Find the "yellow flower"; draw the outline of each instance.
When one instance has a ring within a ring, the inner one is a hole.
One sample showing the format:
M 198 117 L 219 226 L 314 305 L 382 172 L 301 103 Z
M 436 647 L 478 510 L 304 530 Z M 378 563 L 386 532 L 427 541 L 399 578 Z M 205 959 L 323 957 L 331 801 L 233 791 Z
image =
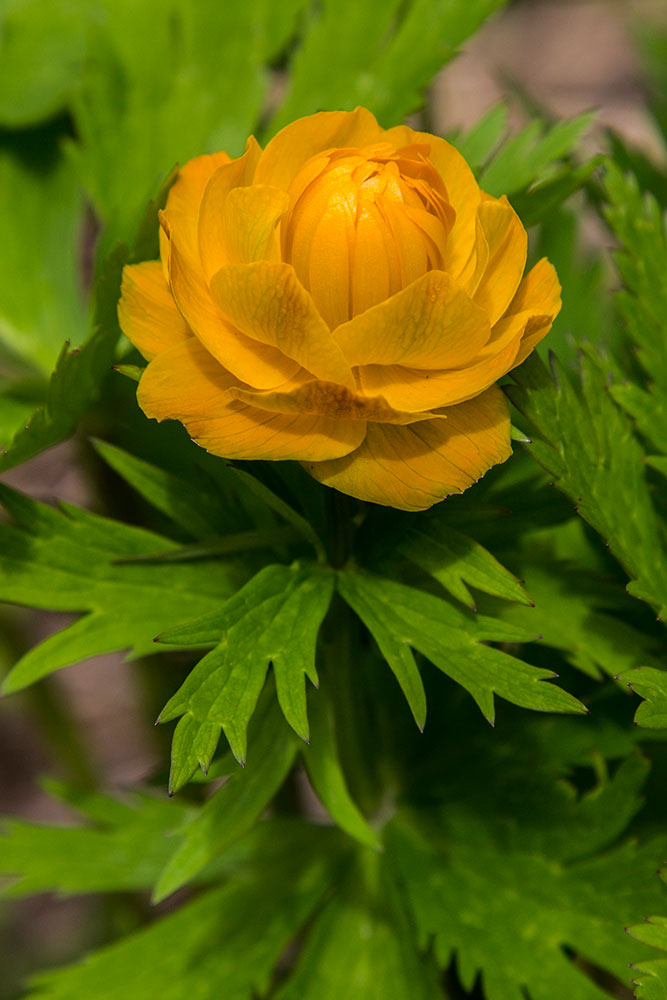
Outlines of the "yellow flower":
M 384 131 L 366 109 L 321 113 L 293 122 L 262 149 L 251 136 L 243 156 L 233 160 L 224 153 L 200 156 L 183 166 L 161 215 L 161 260 L 125 267 L 119 313 L 122 330 L 149 361 L 138 388 L 138 401 L 148 417 L 180 419 L 194 440 L 213 454 L 240 459 L 298 460 L 319 481 L 358 498 L 408 510 L 419 510 L 467 487 L 511 454 L 507 403 L 494 382 L 524 359 L 549 329 L 560 307 L 560 287 L 553 267 L 544 258 L 524 277 L 527 234 L 506 198 L 494 199 L 481 191 L 462 156 L 445 140 L 401 126 Z

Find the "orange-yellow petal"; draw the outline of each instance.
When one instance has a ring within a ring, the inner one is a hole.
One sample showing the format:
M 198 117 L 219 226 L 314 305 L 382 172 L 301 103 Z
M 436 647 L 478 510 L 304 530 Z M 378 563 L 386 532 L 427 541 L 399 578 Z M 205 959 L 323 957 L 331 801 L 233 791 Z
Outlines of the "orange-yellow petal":
M 262 345 L 278 350 L 319 378 L 355 388 L 354 378 L 341 350 L 315 306 L 311 297 L 298 280 L 293 268 L 289 264 L 260 261 L 255 263 L 231 265 L 222 268 L 211 280 L 211 292 L 217 304 L 236 328 Z M 253 379 L 243 379 L 259 387 Z
M 398 293 L 338 327 L 333 334 L 349 363 L 354 366 L 403 364 L 412 367 L 430 369 L 455 367 L 473 358 L 491 336 L 488 316 L 443 271 L 430 271 Z
M 198 261 L 198 215 L 205 188 L 210 178 L 219 167 L 230 162 L 230 157 L 224 151 L 197 157 L 189 161 L 180 169 L 176 180 L 170 189 L 163 215 L 167 219 L 170 228 L 178 232 L 182 253 L 188 261 Z M 163 230 L 160 230 L 160 247 L 163 266 L 167 279 L 169 254 L 168 241 Z
M 527 253 L 527 234 L 520 220 L 505 197 L 498 199 L 487 199 L 479 206 L 478 217 L 489 252 L 487 262 L 473 295 L 474 301 L 486 311 L 492 325 L 504 314 L 519 287 L 525 266 Z
M 227 458 L 280 460 L 289 459 L 318 461 L 343 456 L 359 446 L 364 437 L 366 426 L 363 422 L 329 418 L 313 414 L 297 415 L 265 411 L 229 397 L 228 388 L 239 383 L 205 349 L 196 338 L 191 338 L 158 355 L 148 366 L 141 379 L 137 395 L 139 404 L 147 416 L 158 420 L 177 419 L 183 423 L 194 440 L 208 451 Z
M 213 300 L 208 288 L 204 283 L 199 271 L 187 268 L 177 243 L 173 241 L 171 245 L 171 281 L 173 294 L 178 307 L 192 330 L 209 352 L 227 369 L 241 380 L 257 388 L 264 389 L 273 388 L 292 378 L 299 370 L 300 364 L 295 360 L 285 356 L 280 350 L 248 337 L 233 326 Z
M 358 449 L 343 458 L 331 461 L 304 463 L 306 470 L 318 481 L 360 499 L 405 510 L 424 510 L 451 494 L 462 492 L 482 476 L 494 465 L 506 460 L 511 455 L 509 410 L 504 395 L 496 386 L 474 399 L 448 409 L 444 417 L 403 426 L 372 423 L 368 425 L 366 437 Z
M 531 270 L 522 281 L 508 311 L 508 315 L 522 311 L 529 311 L 533 313 L 524 333 L 513 367 L 521 363 L 531 352 L 536 345 L 548 332 L 561 307 L 561 288 L 555 269 L 546 258 L 542 258 Z
M 255 183 L 267 184 L 287 190 L 300 167 L 311 157 L 321 151 L 334 148 L 360 147 L 383 140 L 384 134 L 371 112 L 358 106 L 353 112 L 322 112 L 298 120 L 283 128 L 267 145 L 259 161 L 255 175 Z
M 122 278 L 121 297 L 118 306 L 118 319 L 122 331 L 146 359 L 150 360 L 163 350 L 192 336 L 191 331 L 176 306 L 159 261 L 149 261 L 124 267 Z
M 210 177 L 201 198 L 198 220 L 198 241 L 200 258 L 207 281 L 229 259 L 230 243 L 230 227 L 235 223 L 233 218 L 227 219 L 227 214 L 233 215 L 233 208 L 229 208 L 228 203 L 231 195 L 239 191 L 247 192 L 249 186 L 254 189 L 253 179 L 261 149 L 257 142 L 251 137 L 242 156 L 219 167 Z
M 525 312 L 505 318 L 496 324 L 492 332 L 492 339 L 464 366 L 457 369 L 424 371 L 398 365 L 390 366 L 371 365 L 361 368 L 359 372 L 362 391 L 369 395 L 381 394 L 394 409 L 407 412 L 419 412 L 452 405 L 472 398 L 492 385 L 513 366 L 523 336 L 531 317 L 530 313 Z
M 401 424 L 413 423 L 437 415 L 432 413 L 404 413 L 394 410 L 381 396 L 367 397 L 334 383 L 311 379 L 282 387 L 275 390 L 258 391 L 239 386 L 228 389 L 230 396 L 261 408 L 283 413 L 314 413 L 335 418 Z
M 475 242 L 475 217 L 481 198 L 480 190 L 472 172 L 462 155 L 447 141 L 428 133 L 415 131 L 407 126 L 398 126 L 387 131 L 383 137 L 397 146 L 419 143 L 429 146 L 428 157 L 444 181 L 450 202 L 456 213 L 456 219 L 448 238 L 445 256 L 445 267 L 454 278 L 458 278 L 467 263 Z

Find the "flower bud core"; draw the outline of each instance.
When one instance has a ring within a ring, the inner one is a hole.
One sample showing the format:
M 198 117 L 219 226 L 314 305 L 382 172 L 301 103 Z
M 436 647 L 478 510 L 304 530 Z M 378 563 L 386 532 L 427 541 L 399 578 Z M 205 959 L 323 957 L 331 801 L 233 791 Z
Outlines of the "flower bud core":
M 417 143 L 396 149 L 388 142 L 365 147 L 328 150 L 309 159 L 294 178 L 289 190 L 290 206 L 281 224 L 282 258 L 293 265 L 302 284 L 310 291 L 317 308 L 332 329 L 403 289 L 427 272 L 444 266 L 446 241 L 456 217 L 442 179 L 428 158 L 429 146 Z

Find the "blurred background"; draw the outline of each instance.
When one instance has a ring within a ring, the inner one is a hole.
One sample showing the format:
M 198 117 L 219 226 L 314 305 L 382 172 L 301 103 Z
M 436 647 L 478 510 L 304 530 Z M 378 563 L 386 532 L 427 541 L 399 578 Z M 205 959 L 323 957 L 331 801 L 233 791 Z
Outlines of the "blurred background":
M 629 146 L 638 148 L 651 164 L 665 164 L 664 136 L 667 72 L 667 5 L 658 0 L 518 0 L 493 15 L 456 58 L 438 73 L 428 92 L 426 109 L 417 118 L 427 129 L 448 136 L 468 128 L 502 98 L 510 101 L 510 127 L 519 128 L 535 108 L 548 121 L 595 110 L 595 123 L 586 135 L 587 154 L 610 150 L 610 130 Z M 123 789 L 166 769 L 170 733 L 152 729 L 155 698 L 141 666 L 124 664 L 121 654 L 97 658 L 55 674 L 28 691 L 0 702 L 0 811 L 36 820 L 68 821 L 69 813 L 39 790 L 38 777 L 52 775 L 88 782 L 92 774 L 104 789 Z M 120 927 L 130 917 L 120 908 L 101 917 L 90 900 L 57 901 L 40 896 L 0 910 L 0 932 L 7 961 L 0 985 L 0 998 L 17 996 L 17 981 L 27 969 L 64 961 L 109 932 L 108 920 Z M 98 511 L 107 509 L 103 484 L 95 493 L 81 440 L 76 437 L 3 474 L 2 480 L 42 500 L 65 499 Z M 65 616 L 4 607 L 0 612 L 0 665 L 4 672 L 27 648 L 62 626 Z M 34 74 L 49 77 L 49 58 L 60 58 L 55 48 L 64 40 L 49 36 L 48 17 L 39 37 L 29 38 L 17 56 L 13 30 L 21 4 L 5 1 L 4 13 L 0 9 L 0 84 L 3 59 L 35 59 Z M 11 122 L 10 95 L 0 109 L 0 148 L 21 146 L 32 158 L 51 130 L 64 128 L 60 109 L 29 125 Z M 98 227 L 94 205 L 88 204 L 78 222 L 79 269 L 77 294 L 83 294 L 89 282 Z M 279 58 L 273 67 L 269 103 L 278 105 L 284 86 L 284 71 Z M 592 219 L 584 234 L 593 246 L 607 238 Z M 2 295 L 11 296 L 11 289 L 0 286 L 0 343 L 11 325 L 3 320 Z M 12 232 L 5 234 L 5 252 L 12 254 Z M 0 379 L 9 363 L 0 353 Z M 177 684 L 167 676 L 161 679 L 167 690 Z M 75 57 L 70 68 L 74 79 L 80 68 Z M 26 227 L 34 224 L 26 206 Z M 4 197 L 11 197 L 11 188 L 4 184 Z M 73 724 L 77 735 L 73 744 L 70 735 Z M 61 339 L 72 334 L 63 328 Z

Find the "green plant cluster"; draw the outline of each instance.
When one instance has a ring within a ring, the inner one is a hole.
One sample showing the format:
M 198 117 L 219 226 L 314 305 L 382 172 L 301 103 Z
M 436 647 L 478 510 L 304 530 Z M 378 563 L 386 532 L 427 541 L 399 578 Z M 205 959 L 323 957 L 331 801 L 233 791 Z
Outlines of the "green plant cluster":
M 288 121 L 321 108 L 369 107 L 387 127 L 420 108 L 429 81 L 502 0 L 245 0 L 244 4 L 173 0 L 6 0 L 0 13 L 0 234 L 5 251 L 0 281 L 0 471 L 11 469 L 71 435 L 103 512 L 42 503 L 0 484 L 0 601 L 75 616 L 72 623 L 8 660 L 3 693 L 39 691 L 54 672 L 98 654 L 123 650 L 143 675 L 172 756 L 151 782 L 124 794 L 110 794 L 77 758 L 76 723 L 63 714 L 46 791 L 74 817 L 64 826 L 7 818 L 0 838 L 1 936 L 22 896 L 91 896 L 109 916 L 105 933 L 82 940 L 75 962 L 45 971 L 37 954 L 22 994 L 9 962 L 0 995 L 41 1000 L 254 1000 L 592 1000 L 615 997 L 667 1000 L 667 909 L 663 879 L 667 845 L 667 677 L 663 620 L 667 611 L 667 234 L 667 174 L 612 133 L 605 154 L 587 158 L 580 149 L 591 115 L 560 123 L 536 117 L 510 137 L 507 105 L 499 105 L 455 141 L 490 194 L 506 193 L 532 231 L 532 257 L 550 256 L 563 283 L 564 309 L 542 349 L 511 375 L 505 387 L 513 408 L 515 455 L 468 491 L 417 515 L 355 502 L 315 483 L 294 463 L 228 463 L 198 450 L 180 426 L 149 423 L 134 401 L 137 356 L 120 335 L 115 313 L 123 264 L 157 255 L 157 215 L 179 161 L 220 147 L 236 156 L 251 131 L 263 141 Z M 614 254 L 584 244 L 585 220 L 595 218 Z M 667 138 L 664 104 L 656 100 L 656 118 Z

